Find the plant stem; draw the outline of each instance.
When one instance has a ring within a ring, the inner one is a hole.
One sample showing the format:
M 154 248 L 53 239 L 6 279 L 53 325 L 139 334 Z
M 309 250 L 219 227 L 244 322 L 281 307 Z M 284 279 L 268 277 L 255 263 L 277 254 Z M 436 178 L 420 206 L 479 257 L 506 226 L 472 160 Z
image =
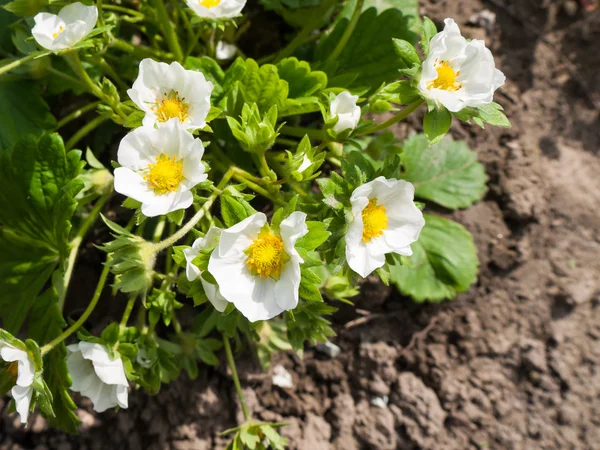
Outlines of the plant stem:
M 93 224 L 96 220 L 99 213 L 112 195 L 112 189 L 100 197 L 91 211 L 80 227 L 76 235 L 70 243 L 70 250 L 67 262 L 67 267 L 63 279 L 63 288 L 58 300 L 59 309 L 62 311 L 73 271 L 75 262 L 78 254 L 79 248 L 85 236 Z
M 77 142 L 110 118 L 107 116 L 99 116 L 94 119 L 81 128 L 69 139 L 65 145 L 66 151 L 70 150 L 74 147 Z
M 15 68 L 20 66 L 38 57 L 47 56 L 52 52 L 47 52 L 42 54 L 35 54 L 35 53 L 27 55 L 10 63 L 0 67 L 0 78 L 4 74 Z
M 128 321 L 134 306 L 137 298 L 137 294 L 130 296 L 121 320 L 120 322 L 120 326 L 119 326 L 121 333 L 125 330 Z
M 173 27 L 170 20 L 170 17 L 167 11 L 163 0 L 154 0 L 154 4 L 155 6 L 163 28 L 165 40 L 166 40 L 170 50 L 174 55 L 176 60 L 181 62 L 183 59 L 183 53 L 178 40 L 177 36 Z
M 325 134 L 323 131 L 310 128 L 285 125 L 279 130 L 283 134 L 290 136 L 302 138 L 306 135 L 311 139 L 321 140 L 321 141 L 325 140 Z
M 226 355 L 227 359 L 232 375 L 237 395 L 240 401 L 245 421 L 248 421 L 250 418 L 249 410 L 245 401 L 234 360 L 228 337 L 224 333 L 222 336 Z
M 109 63 L 103 58 L 99 57 L 100 58 L 94 58 L 100 68 L 104 71 L 104 73 L 112 78 L 121 89 L 126 90 L 129 88 L 129 85 L 125 83 Z
M 276 63 L 287 57 L 291 56 L 298 47 L 304 43 L 306 39 L 314 29 L 314 22 L 309 20 L 291 42 L 285 47 L 276 54 L 274 63 Z
M 111 41 L 111 45 L 117 49 L 122 51 L 133 55 L 137 58 L 142 59 L 148 57 L 168 60 L 171 61 L 175 59 L 173 54 L 160 51 L 161 50 L 156 50 L 149 47 L 138 45 L 134 45 L 130 43 L 120 39 L 115 39 Z
M 356 137 L 374 133 L 385 129 L 391 125 L 400 121 L 406 118 L 410 114 L 418 108 L 425 100 L 419 100 L 411 104 L 394 116 L 386 121 L 381 123 L 377 125 L 374 125 L 359 133 Z
M 269 192 L 254 181 L 250 178 L 254 178 L 254 176 L 242 169 L 234 167 L 235 171 L 233 178 L 239 182 L 247 185 L 251 189 L 262 196 L 270 200 L 275 204 L 281 206 L 283 206 L 287 203 L 281 199 L 272 196 Z
M 60 335 L 42 347 L 41 350 L 43 356 L 67 338 L 83 325 L 94 309 L 97 304 L 102 292 L 111 267 L 106 263 L 101 274 L 91 301 L 86 309 L 77 321 L 68 328 Z
M 128 8 L 116 5 L 105 5 L 102 7 L 106 10 L 110 10 L 114 11 L 119 12 L 133 16 L 136 16 L 141 19 L 144 19 L 144 14 L 138 11 Z
M 354 30 L 359 20 L 362 10 L 364 0 L 357 0 L 353 14 L 342 36 L 337 45 L 333 51 L 328 57 L 328 62 L 325 67 L 329 67 L 337 62 L 337 60 L 341 54 L 344 49 Z
M 87 112 L 92 110 L 102 103 L 101 101 L 95 101 L 73 111 L 63 118 L 57 123 L 56 130 L 60 129 L 65 125 L 74 120 L 80 117 Z

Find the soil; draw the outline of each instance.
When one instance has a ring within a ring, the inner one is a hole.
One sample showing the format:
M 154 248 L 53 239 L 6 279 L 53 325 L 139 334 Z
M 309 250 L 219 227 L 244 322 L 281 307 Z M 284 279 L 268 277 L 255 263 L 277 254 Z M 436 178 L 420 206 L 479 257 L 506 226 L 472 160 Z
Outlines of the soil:
M 445 17 L 453 17 L 468 36 L 485 40 L 508 81 L 496 97 L 514 126 L 510 129 L 481 129 L 454 121 L 451 132 L 456 139 L 465 139 L 476 150 L 489 175 L 489 191 L 484 200 L 468 210 L 447 214 L 464 225 L 474 234 L 481 265 L 478 283 L 451 303 L 418 305 L 373 280 L 366 280 L 354 308 L 343 306 L 334 318 L 337 335 L 333 340 L 343 351 L 332 359 L 310 347 L 302 360 L 293 354 L 278 355 L 272 365 L 283 365 L 292 375 L 294 388 L 278 388 L 250 359 L 240 358 L 244 390 L 255 418 L 288 423 L 282 432 L 290 440 L 290 449 L 395 449 L 600 450 L 600 194 L 600 123 L 599 114 L 600 58 L 596 43 L 600 37 L 600 10 L 584 12 L 577 2 L 472 0 L 422 1 L 422 11 L 440 25 Z M 93 414 L 88 401 L 78 398 L 81 434 L 75 438 L 50 431 L 42 417 L 34 416 L 28 429 L 15 428 L 16 418 L 0 414 L 0 449 L 151 449 L 202 450 L 225 448 L 227 441 L 217 433 L 235 425 L 241 416 L 229 374 L 223 368 L 202 370 L 198 379 L 191 381 L 184 377 L 152 398 L 141 392 L 131 393 L 129 410 Z M 487 10 L 495 14 L 495 22 L 486 27 L 470 16 Z M 396 127 L 399 138 L 419 128 L 419 119 Z M 78 276 L 85 278 L 86 265 L 78 266 Z

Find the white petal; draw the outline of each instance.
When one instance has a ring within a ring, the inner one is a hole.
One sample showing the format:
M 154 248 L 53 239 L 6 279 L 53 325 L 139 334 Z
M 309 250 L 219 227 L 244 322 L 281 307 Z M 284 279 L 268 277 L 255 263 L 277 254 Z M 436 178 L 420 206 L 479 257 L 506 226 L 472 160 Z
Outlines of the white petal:
M 219 290 L 218 286 L 208 282 L 201 278 L 202 285 L 209 300 L 214 307 L 218 312 L 224 312 L 227 306 L 228 302 L 222 295 Z
M 126 409 L 128 408 L 128 387 L 120 385 L 118 385 L 113 387 L 113 389 L 116 395 L 116 400 L 118 404 L 121 408 Z
M 82 393 L 88 390 L 92 383 L 97 382 L 98 378 L 94 370 L 93 365 L 90 361 L 84 358 L 80 351 L 75 351 L 67 357 L 66 361 L 68 370 L 72 380 L 71 390 Z
M 359 121 L 361 112 L 359 107 L 356 104 L 359 96 L 351 95 L 349 92 L 345 91 L 337 95 L 331 103 L 330 106 L 330 110 L 333 117 L 338 117 L 338 121 L 334 127 L 334 131 L 337 133 L 350 129 L 354 129 Z
M 18 374 L 16 384 L 20 386 L 25 387 L 29 386 L 33 383 L 35 372 L 35 366 L 33 361 L 26 352 L 26 358 L 19 360 L 18 365 Z
M 120 165 L 135 171 L 145 169 L 147 169 L 149 164 L 155 164 L 158 156 L 162 153 L 160 148 L 153 146 L 153 137 L 158 131 L 151 127 L 139 127 L 125 136 L 120 142 L 117 155 L 117 159 Z
M 239 256 L 250 245 L 266 222 L 266 218 L 265 214 L 259 212 L 241 221 L 228 229 L 222 231 L 220 241 L 216 250 L 220 257 L 230 257 Z M 209 265 L 209 271 L 212 273 Z
M 366 277 L 376 269 L 382 267 L 385 262 L 385 255 L 371 255 L 368 251 L 367 246 L 362 242 L 357 245 L 352 245 L 354 246 L 347 245 L 346 250 L 346 257 L 349 267 L 361 276 Z
M 15 402 L 15 407 L 17 412 L 20 416 L 21 423 L 23 424 L 27 423 L 29 411 L 33 393 L 33 389 L 29 386 L 25 387 L 16 385 L 11 389 L 11 393 L 13 398 Z
M 148 182 L 139 174 L 125 167 L 121 167 L 114 170 L 114 187 L 115 191 L 121 194 L 143 203 L 150 201 L 157 195 L 148 187 Z
M 143 214 L 148 217 L 155 217 L 161 215 L 165 215 L 171 212 L 181 209 L 186 209 L 193 204 L 193 196 L 191 192 L 188 191 L 171 192 L 161 195 L 156 195 L 149 201 L 143 203 L 141 209 Z
M 301 261 L 299 257 L 295 257 L 286 264 L 281 274 L 280 278 L 275 285 L 275 296 L 277 304 L 282 310 L 292 310 L 298 305 L 299 297 L 299 287 L 301 279 L 300 261 Z
M 246 0 L 223 0 L 216 6 L 208 8 L 200 4 L 199 0 L 186 0 L 187 5 L 199 16 L 213 19 L 228 18 L 238 16 L 246 3 Z
M 298 239 L 304 236 L 309 232 L 306 223 L 306 214 L 302 212 L 296 211 L 291 214 L 280 223 L 280 235 L 284 244 L 284 249 L 289 255 L 296 254 L 294 247 Z
M 193 259 L 200 253 L 195 248 L 191 247 L 183 250 L 184 255 L 186 260 L 186 276 L 189 281 L 194 281 L 201 273 L 199 268 L 192 263 Z
M 48 50 L 59 50 L 54 43 L 55 39 L 52 34 L 59 32 L 61 26 L 65 29 L 66 25 L 65 22 L 57 15 L 46 13 L 39 13 L 34 17 L 35 25 L 32 29 L 32 34 L 35 40 L 44 48 Z

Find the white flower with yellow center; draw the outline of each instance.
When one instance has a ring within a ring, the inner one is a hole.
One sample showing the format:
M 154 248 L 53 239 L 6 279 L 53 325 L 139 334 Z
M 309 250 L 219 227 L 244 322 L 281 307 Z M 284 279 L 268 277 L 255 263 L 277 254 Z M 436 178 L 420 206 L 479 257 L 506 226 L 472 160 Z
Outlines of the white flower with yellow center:
M 69 353 L 66 363 L 72 380 L 71 389 L 89 398 L 93 403 L 93 409 L 98 413 L 117 406 L 124 408 L 128 408 L 128 383 L 125 373 L 123 363 L 120 357 L 111 358 L 107 348 L 101 344 L 82 341 L 76 344 L 67 346 Z
M 338 120 L 333 129 L 337 134 L 347 130 L 353 130 L 357 125 L 361 116 L 361 110 L 359 106 L 357 106 L 358 96 L 349 94 L 349 92 L 345 91 L 337 95 L 330 104 L 330 110 L 332 118 L 337 116 Z
M 215 285 L 206 281 L 205 279 L 201 277 L 202 272 L 192 261 L 198 256 L 202 250 L 216 245 L 222 233 L 222 229 L 215 227 L 211 227 L 204 237 L 199 238 L 195 240 L 191 247 L 183 250 L 186 261 L 186 274 L 188 281 L 193 281 L 199 277 L 208 298 L 217 311 L 222 312 L 226 309 L 228 301 L 221 295 L 219 288 Z
M 256 213 L 230 228 L 222 231 L 220 241 L 210 257 L 208 269 L 218 283 L 220 292 L 227 301 L 234 303 L 235 307 L 251 322 L 270 319 L 284 311 L 293 309 L 297 306 L 299 298 L 299 287 L 301 278 L 300 265 L 303 261 L 295 248 L 296 241 L 307 233 L 306 214 L 301 212 L 294 212 L 280 224 L 279 233 L 275 232 L 268 226 L 265 214 Z
M 235 17 L 239 15 L 246 3 L 246 0 L 186 0 L 186 3 L 198 16 L 211 19 L 223 19 Z
M 169 64 L 148 59 L 143 59 L 140 64 L 138 76 L 128 94 L 134 103 L 146 113 L 142 124 L 151 126 L 157 123 L 164 123 L 171 119 L 175 119 L 184 124 L 187 129 L 194 129 L 203 128 L 206 124 L 206 118 L 210 110 L 210 99 L 213 88 L 212 83 L 206 80 L 202 72 L 184 69 L 177 61 Z
M 7 372 L 12 378 L 15 383 L 11 390 L 11 394 L 14 400 L 17 413 L 20 415 L 20 419 L 23 424 L 27 422 L 33 393 L 33 384 L 35 372 L 35 365 L 33 360 L 27 351 L 18 348 L 0 340 L 0 357 L 3 363 L 0 360 L 0 368 Z
M 457 112 L 466 107 L 480 107 L 492 102 L 494 91 L 504 84 L 505 76 L 500 70 L 496 69 L 492 53 L 486 47 L 484 41 L 475 39 L 468 41 L 461 35 L 458 25 L 451 19 L 445 19 L 445 29 L 434 36 L 430 42 L 430 51 L 422 66 L 422 74 L 418 87 L 424 96 L 432 100 L 438 105 L 442 105 L 452 112 Z
M 207 178 L 204 166 L 201 160 L 204 152 L 202 142 L 187 131 L 184 126 L 174 119 L 159 125 L 155 128 L 143 126 L 131 132 L 122 139 L 118 151 L 118 161 L 121 166 L 114 171 L 114 187 L 116 191 L 142 203 L 141 210 L 146 217 L 154 217 L 190 207 L 193 201 L 192 188 Z
M 414 186 L 410 183 L 402 180 L 379 178 L 360 186 L 353 191 L 351 198 L 353 220 L 350 224 L 345 238 L 346 244 L 346 258 L 350 268 L 363 277 L 367 276 L 374 270 L 383 266 L 385 262 L 385 253 L 395 253 L 409 257 L 412 253 L 410 245 L 417 240 L 425 222 L 422 212 L 416 206 L 414 202 Z
M 34 17 L 35 25 L 32 30 L 32 34 L 38 44 L 48 50 L 54 51 L 58 51 L 70 48 L 89 34 L 95 27 L 98 17 L 98 11 L 96 6 L 86 6 L 79 2 L 75 2 L 62 8 L 57 15 L 46 13 L 39 13 Z

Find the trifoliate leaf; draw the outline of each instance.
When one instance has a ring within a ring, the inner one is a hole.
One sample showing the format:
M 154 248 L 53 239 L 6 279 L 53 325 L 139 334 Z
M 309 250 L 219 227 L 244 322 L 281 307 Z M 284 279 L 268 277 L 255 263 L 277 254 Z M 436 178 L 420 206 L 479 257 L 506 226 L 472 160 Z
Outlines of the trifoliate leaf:
M 56 121 L 50 112 L 48 106 L 39 93 L 39 88 L 35 83 L 28 81 L 0 81 L 0 115 L 2 122 L 0 129 L 0 152 L 12 149 L 19 139 L 28 134 L 40 135 L 45 131 L 52 129 L 56 125 Z
M 280 79 L 287 81 L 289 88 L 288 97 L 279 115 L 283 117 L 289 115 L 302 114 L 319 111 L 319 100 L 317 96 L 327 85 L 327 76 L 324 72 L 318 71 L 312 71 L 308 62 L 304 61 L 300 61 L 294 57 L 290 57 L 282 60 L 276 64 Z
M 439 108 L 435 108 L 425 113 L 423 124 L 423 129 L 428 141 L 429 145 L 432 145 L 438 142 L 442 139 L 449 129 L 452 121 L 452 114 L 446 109 L 442 107 Z
M 492 102 L 492 103 L 476 108 L 471 107 L 465 108 L 457 112 L 452 114 L 460 120 L 467 122 L 473 121 L 477 125 L 483 129 L 486 123 L 493 125 L 508 128 L 511 126 L 509 121 L 502 111 L 503 109 L 499 104 Z
M 477 253 L 471 234 L 461 225 L 453 221 L 430 215 L 425 215 L 426 223 L 417 242 L 411 245 L 414 254 L 407 259 L 407 264 L 401 265 L 397 255 L 398 264 L 389 267 L 391 280 L 404 295 L 411 296 L 415 301 L 420 302 L 427 300 L 435 302 L 455 297 L 457 293 L 466 291 L 476 280 L 478 265 Z
M 330 56 L 338 44 L 348 24 L 347 18 L 339 21 L 333 31 L 318 44 L 314 60 L 318 63 L 318 68 L 323 68 L 329 75 L 329 87 L 360 88 L 372 90 L 374 86 L 378 87 L 385 82 L 390 82 L 398 78 L 398 69 L 410 68 L 399 63 L 398 58 L 394 51 L 392 38 L 399 38 L 414 44 L 417 37 L 410 29 L 415 17 L 404 16 L 401 11 L 394 9 L 389 9 L 379 14 L 375 8 L 370 8 L 362 13 L 355 29 L 339 57 L 334 61 L 330 61 Z
M 478 162 L 476 153 L 470 150 L 465 142 L 455 141 L 448 137 L 433 146 L 428 146 L 426 137 L 422 134 L 410 136 L 404 143 L 402 159 L 405 170 L 403 178 L 413 183 L 415 187 L 415 195 L 420 198 L 429 200 L 450 209 L 465 208 L 481 199 L 485 193 L 487 177 L 483 166 Z
M 5 321 L 5 327 L 15 333 L 20 327 L 31 304 L 49 277 L 58 262 L 65 259 L 68 251 L 68 238 L 71 227 L 70 219 L 77 205 L 75 197 L 83 185 L 77 178 L 80 167 L 80 151 L 66 152 L 61 138 L 56 134 L 42 136 L 39 140 L 32 136 L 25 136 L 13 149 L 0 152 L 0 184 L 4 187 L 0 192 L 0 251 L 2 257 L 0 264 L 0 315 Z

